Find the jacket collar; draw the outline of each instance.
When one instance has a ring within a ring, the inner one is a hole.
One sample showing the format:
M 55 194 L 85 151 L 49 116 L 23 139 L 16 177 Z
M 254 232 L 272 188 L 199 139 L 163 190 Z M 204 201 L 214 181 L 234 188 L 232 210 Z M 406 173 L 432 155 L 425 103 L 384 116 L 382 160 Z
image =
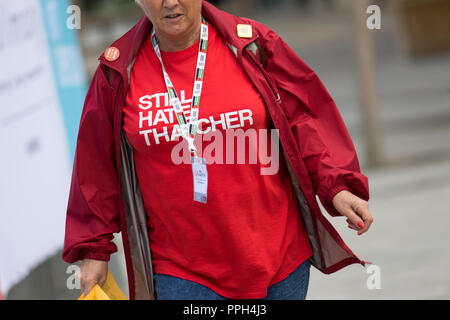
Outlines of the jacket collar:
M 105 65 L 120 72 L 125 77 L 127 73 L 127 69 L 133 62 L 137 56 L 141 47 L 146 39 L 150 34 L 152 27 L 150 20 L 144 15 L 135 26 L 123 36 L 111 45 L 118 49 L 120 53 L 119 58 L 113 62 L 106 60 L 103 54 L 99 57 L 100 62 Z M 204 0 L 203 0 L 202 9 L 203 16 L 215 27 L 218 32 L 227 43 L 236 48 L 239 53 L 246 46 L 257 38 L 255 31 L 251 39 L 237 37 L 237 24 L 249 24 L 248 20 L 235 16 L 221 10 Z

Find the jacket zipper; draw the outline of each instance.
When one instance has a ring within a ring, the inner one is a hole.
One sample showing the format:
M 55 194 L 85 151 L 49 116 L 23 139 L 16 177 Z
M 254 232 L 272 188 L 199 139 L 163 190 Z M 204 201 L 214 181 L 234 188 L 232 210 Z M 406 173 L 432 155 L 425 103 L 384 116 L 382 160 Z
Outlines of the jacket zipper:
M 266 71 L 263 67 L 256 59 L 253 55 L 249 53 L 247 49 L 245 49 L 246 55 L 250 57 L 251 61 L 256 65 L 265 78 L 270 87 L 273 94 L 275 96 L 278 103 L 281 104 L 281 98 L 279 92 L 273 79 L 268 75 Z M 254 40 L 257 41 L 258 37 Z

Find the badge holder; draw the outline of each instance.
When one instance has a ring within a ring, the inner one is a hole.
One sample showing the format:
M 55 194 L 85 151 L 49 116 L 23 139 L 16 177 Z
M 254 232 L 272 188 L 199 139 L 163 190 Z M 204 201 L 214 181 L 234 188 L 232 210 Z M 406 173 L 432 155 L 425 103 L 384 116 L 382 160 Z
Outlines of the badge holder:
M 192 171 L 193 175 L 194 189 L 194 201 L 203 203 L 207 203 L 207 198 L 208 176 L 207 169 L 205 159 L 195 156 L 191 156 Z

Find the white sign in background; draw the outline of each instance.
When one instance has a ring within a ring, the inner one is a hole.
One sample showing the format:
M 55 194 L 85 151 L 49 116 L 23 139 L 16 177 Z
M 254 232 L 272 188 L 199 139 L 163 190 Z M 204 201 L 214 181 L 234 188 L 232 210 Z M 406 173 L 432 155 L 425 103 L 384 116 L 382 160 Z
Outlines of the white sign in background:
M 10 288 L 28 274 L 31 269 L 61 248 L 63 244 L 65 217 L 71 170 L 71 163 L 64 123 L 53 78 L 52 67 L 39 0 L 26 0 L 14 1 L 0 0 L 0 284 L 2 292 L 6 294 Z

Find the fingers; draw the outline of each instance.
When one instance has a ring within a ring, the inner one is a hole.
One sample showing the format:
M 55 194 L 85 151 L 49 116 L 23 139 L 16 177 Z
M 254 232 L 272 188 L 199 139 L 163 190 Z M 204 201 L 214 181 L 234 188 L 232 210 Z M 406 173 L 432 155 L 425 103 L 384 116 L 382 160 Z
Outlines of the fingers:
M 97 283 L 101 288 L 106 281 L 107 276 L 108 272 L 108 263 L 103 261 L 99 261 L 86 259 L 82 263 L 80 269 L 80 281 L 82 293 L 86 295 L 91 291 Z
M 99 279 L 86 279 L 80 278 L 81 286 L 82 293 L 85 295 L 89 294 L 95 285 L 99 285 L 102 288 L 106 281 L 106 277 L 104 280 L 103 278 Z
M 361 217 L 351 208 L 347 208 L 345 212 L 345 216 L 347 217 L 347 223 L 353 228 L 351 229 L 359 230 L 363 228 L 364 227 L 364 223 Z
M 354 209 L 357 210 L 357 214 L 360 215 L 364 223 L 364 227 L 358 232 L 358 235 L 360 235 L 368 231 L 370 227 L 373 222 L 373 218 L 368 208 L 367 202 L 365 202 L 365 205 L 360 206 Z
M 91 271 L 89 270 L 84 270 L 82 269 L 80 273 L 80 280 L 82 293 L 86 295 L 89 293 L 98 282 L 98 275 L 94 273 L 88 271 Z
M 88 281 L 84 280 L 86 281 L 81 280 L 81 288 L 82 292 L 84 295 L 88 295 L 96 284 L 98 283 L 95 281 L 90 280 Z
M 338 212 L 347 217 L 348 227 L 357 231 L 357 234 L 360 235 L 368 231 L 373 221 L 372 216 L 368 208 L 368 202 L 358 197 L 347 191 L 342 191 L 333 198 L 333 204 Z
M 346 219 L 346 221 L 348 224 L 348 228 L 355 230 L 359 231 L 357 230 L 361 229 L 355 225 L 348 219 Z
M 357 204 L 353 206 L 351 210 L 346 216 L 348 217 L 347 222 L 349 224 L 348 227 L 359 232 L 356 234 L 361 235 L 368 231 L 370 227 L 373 222 L 373 218 L 368 208 L 368 203 L 364 201 Z
M 101 287 L 103 287 L 107 279 L 106 280 L 106 276 L 105 276 L 101 278 L 97 281 L 97 284 Z

